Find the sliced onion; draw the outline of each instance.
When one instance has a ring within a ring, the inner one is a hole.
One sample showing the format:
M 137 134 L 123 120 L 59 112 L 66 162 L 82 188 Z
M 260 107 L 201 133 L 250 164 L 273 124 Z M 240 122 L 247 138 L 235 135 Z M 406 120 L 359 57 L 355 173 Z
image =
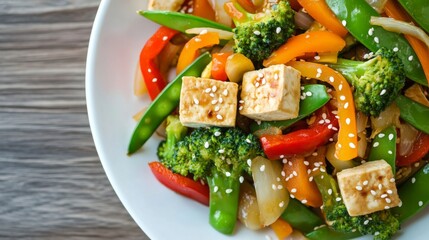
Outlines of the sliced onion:
M 411 151 L 415 141 L 416 140 L 419 133 L 419 131 L 410 125 L 406 123 L 404 123 L 400 125 L 400 136 L 399 151 L 399 155 L 404 156 L 408 155 Z
M 429 36 L 420 28 L 410 23 L 393 19 L 394 18 L 384 17 L 378 17 L 372 16 L 370 20 L 370 24 L 380 26 L 389 31 L 395 32 L 398 33 L 410 35 L 415 37 L 422 41 L 428 48 L 429 46 Z
M 260 229 L 264 227 L 260 220 L 260 213 L 255 190 L 248 182 L 243 182 L 240 187 L 240 194 L 238 210 L 238 218 L 248 229 L 256 230 Z
M 364 158 L 366 154 L 366 151 L 368 143 L 366 137 L 366 129 L 368 122 L 368 116 L 367 116 L 361 112 L 357 112 L 356 122 L 357 122 L 358 145 L 358 156 L 362 158 Z
M 405 91 L 404 95 L 411 99 L 428 107 L 429 107 L 429 101 L 424 93 L 422 88 L 420 84 L 415 83 Z
M 227 26 L 232 26 L 232 21 L 231 17 L 227 14 L 224 8 L 224 5 L 225 3 L 231 1 L 229 0 L 213 0 L 209 1 L 210 4 L 215 11 L 215 15 L 216 21 Z
M 213 28 L 206 27 L 204 28 L 191 28 L 186 30 L 186 33 L 189 34 L 200 34 L 204 32 L 215 32 L 219 34 L 219 38 L 222 39 L 229 40 L 233 38 L 233 33 L 229 31 L 222 30 Z
M 280 161 L 272 161 L 262 157 L 256 157 L 252 162 L 252 174 L 254 182 L 258 204 L 260 211 L 260 221 L 264 226 L 268 226 L 277 220 L 286 208 L 289 202 L 289 193 L 283 185 L 282 176 L 281 177 L 282 165 Z
M 178 57 L 180 52 L 184 45 L 180 44 L 174 44 L 170 42 L 169 42 L 160 53 L 158 57 L 159 66 L 159 70 L 166 81 L 168 80 L 168 75 L 171 68 L 177 64 Z
M 366 1 L 370 6 L 371 4 L 371 7 L 379 13 L 385 12 L 384 11 L 384 7 L 387 2 L 387 0 L 366 0 Z
M 147 93 L 147 89 L 145 84 L 144 81 L 139 63 L 137 63 L 135 72 L 134 77 L 134 94 L 135 96 L 140 97 L 146 94 Z
M 309 14 L 305 12 L 301 10 L 297 12 L 294 16 L 295 25 L 299 28 L 303 30 L 308 30 L 312 25 L 314 21 L 314 20 Z
M 230 55 L 227 59 L 225 66 L 225 71 L 227 75 L 229 80 L 232 82 L 241 82 L 244 74 L 247 72 L 254 70 L 255 68 L 251 60 L 242 54 L 240 53 L 237 53 Z
M 356 167 L 355 166 L 353 162 L 354 161 L 345 161 L 338 159 L 335 155 L 335 143 L 330 143 L 327 148 L 326 154 L 326 158 L 331 164 L 335 169 L 338 172 L 348 168 Z
M 380 114 L 378 117 L 371 117 L 371 125 L 372 129 L 371 138 L 373 138 L 387 127 L 391 125 L 393 125 L 399 128 L 400 126 L 400 119 L 399 121 L 400 112 L 399 108 L 394 103 L 389 106 L 382 112 Z

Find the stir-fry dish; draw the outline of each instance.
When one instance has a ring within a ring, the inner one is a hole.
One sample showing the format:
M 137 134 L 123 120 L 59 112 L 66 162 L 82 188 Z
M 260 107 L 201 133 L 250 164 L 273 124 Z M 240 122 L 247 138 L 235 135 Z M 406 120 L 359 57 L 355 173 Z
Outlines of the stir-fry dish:
M 365 235 L 373 235 L 374 239 L 389 239 L 401 229 L 401 225 L 429 204 L 429 164 L 429 108 L 428 91 L 429 69 L 429 9 L 425 0 L 224 0 L 220 1 L 198 0 L 151 0 L 148 9 L 137 13 L 161 26 L 142 46 L 138 65 L 141 76 L 135 80 L 135 95 L 148 94 L 152 102 L 135 118 L 138 122 L 129 144 L 128 154 L 136 153 L 155 134 L 163 138 L 157 149 L 158 160 L 148 163 L 154 175 L 164 186 L 209 207 L 208 223 L 222 234 L 234 234 L 237 223 L 255 231 L 270 227 L 281 240 L 294 233 L 310 239 L 350 239 Z

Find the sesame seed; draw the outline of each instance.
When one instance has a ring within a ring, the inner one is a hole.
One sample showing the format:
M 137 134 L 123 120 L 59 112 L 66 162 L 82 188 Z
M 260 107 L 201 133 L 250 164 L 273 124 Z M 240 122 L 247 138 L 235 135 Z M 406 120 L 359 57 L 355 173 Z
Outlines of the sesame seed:
M 253 160 L 249 159 L 247 161 L 248 166 L 251 167 L 252 163 L 252 161 Z
M 246 141 L 248 143 L 252 143 L 250 139 L 246 138 L 245 142 Z
M 309 162 L 307 161 L 302 162 L 305 164 L 303 165 L 309 166 Z
M 219 97 L 219 103 L 223 103 L 223 98 L 221 97 Z
M 210 93 L 209 96 L 213 98 L 215 97 L 214 93 Z
M 413 56 L 411 54 L 408 58 L 409 61 L 412 61 L 413 60 Z
M 242 183 L 244 182 L 244 177 L 242 176 L 239 177 L 239 182 Z
M 399 51 L 398 47 L 394 47 L 393 50 L 394 52 L 398 52 Z
M 374 41 L 375 43 L 379 43 L 379 38 L 378 37 L 374 37 Z
M 374 236 L 376 236 L 380 234 L 378 231 L 374 233 Z
M 349 145 L 350 148 L 355 149 L 356 147 L 356 145 L 354 143 L 350 142 Z
M 329 81 L 333 83 L 335 79 L 333 78 L 335 77 L 331 76 L 329 77 Z
M 350 118 L 346 118 L 345 120 L 347 125 L 349 125 L 351 123 L 351 119 Z
M 313 176 L 310 176 L 309 181 L 312 182 L 314 178 Z
M 239 107 L 239 111 L 243 110 L 243 108 L 245 107 L 241 106 Z
M 239 103 L 242 104 L 246 101 L 243 100 L 239 100 Z
M 259 81 L 258 83 L 257 81 L 255 84 L 255 87 L 259 87 L 260 85 Z
M 278 176 L 276 179 L 279 183 L 281 180 Z
M 283 158 L 282 163 L 286 164 L 288 161 L 286 158 Z
M 311 91 L 307 91 L 306 94 L 308 96 L 312 96 L 312 92 Z
M 284 177 L 286 175 L 285 171 L 282 170 L 281 173 L 282 176 Z
M 213 134 L 217 137 L 221 135 L 221 132 L 218 132 L 218 131 Z
M 385 198 L 386 203 L 390 203 L 389 204 L 391 203 L 391 199 L 389 198 Z
M 352 133 L 350 133 L 347 135 L 351 138 L 355 137 L 356 136 Z
M 295 171 L 294 170 L 292 174 L 295 176 L 298 176 L 297 172 Z
M 199 105 L 199 100 L 194 97 L 193 100 L 195 105 Z
M 347 23 L 346 20 L 342 20 L 341 22 L 343 26 L 346 26 Z
M 216 112 L 220 110 L 220 107 L 219 106 L 215 106 L 214 111 L 216 111 Z
M 333 191 L 332 189 L 328 189 L 328 194 L 331 195 L 332 195 Z
M 325 168 L 320 168 L 321 173 L 322 172 L 326 172 Z M 323 176 L 322 175 L 322 177 L 323 177 Z
M 385 198 L 389 195 L 386 194 L 383 194 L 379 197 L 384 198 Z
M 380 138 L 382 138 L 386 135 L 383 133 L 379 133 L 378 136 Z
M 370 190 L 371 193 L 374 197 L 376 195 L 376 191 L 372 190 Z
M 218 100 L 215 99 L 211 101 L 212 106 L 213 105 L 217 104 Z
M 388 154 L 392 155 L 394 153 L 390 150 L 389 149 Z
M 205 148 L 209 148 L 209 142 L 205 142 L 204 146 Z
M 356 186 L 356 188 L 359 192 L 360 191 L 363 189 L 362 186 L 358 186 L 360 185 Z
M 368 183 L 368 180 L 365 180 L 363 183 L 364 186 L 368 185 L 369 181 Z
M 317 152 L 313 152 L 312 155 L 313 156 L 318 156 L 318 153 Z
M 296 188 L 292 188 L 291 191 L 291 193 L 296 193 L 297 191 L 297 189 Z
M 219 190 L 218 186 L 214 186 L 214 189 L 213 190 L 215 193 L 218 192 L 218 188 Z
M 344 101 L 346 98 L 344 95 L 341 95 L 340 98 L 340 100 Z
M 381 185 L 383 184 L 379 184 L 378 187 L 379 190 L 381 190 L 383 186 Z
M 368 31 L 368 35 L 371 36 L 373 35 L 374 29 L 375 28 L 370 28 Z
M 278 184 L 277 189 L 281 190 L 279 189 L 283 189 L 283 185 L 279 185 Z
M 337 202 L 341 201 L 341 199 L 342 198 L 338 197 L 335 199 Z
M 212 91 L 215 92 L 217 91 L 217 87 L 216 86 L 212 86 Z
M 275 190 L 277 189 L 277 186 L 274 184 L 272 184 L 272 189 Z
M 261 33 L 260 31 L 256 30 L 253 32 L 254 34 L 259 36 Z
M 421 201 L 418 202 L 419 207 L 423 206 L 423 202 Z
M 284 205 L 284 201 L 282 201 L 279 203 L 279 207 L 283 207 Z
M 222 115 L 218 114 L 216 116 L 218 120 L 222 120 L 223 119 Z
M 280 158 L 284 158 L 285 156 L 284 155 L 280 155 Z
M 265 165 L 263 165 L 260 167 L 260 171 L 263 172 L 265 169 Z
M 395 178 L 391 178 L 389 181 L 392 183 L 395 182 Z
M 157 82 L 159 80 L 157 78 L 153 78 L 152 81 L 153 82 Z
M 338 89 L 341 91 L 343 87 L 343 85 L 341 84 L 339 84 Z
M 231 175 L 231 173 L 229 172 L 225 172 L 225 175 L 228 177 L 232 176 Z
M 321 73 L 317 73 L 316 76 L 316 78 L 320 78 L 321 77 Z
M 290 194 L 290 197 L 293 199 L 296 197 L 292 194 Z
M 364 225 L 367 225 L 369 222 L 369 220 L 365 220 L 364 223 Z
M 195 42 L 201 42 L 201 38 L 197 37 L 193 39 L 195 39 Z
M 227 189 L 224 191 L 228 194 L 232 193 L 233 190 L 231 189 Z
M 401 200 L 398 205 L 398 207 L 401 207 L 403 203 L 402 202 Z
M 324 124 L 325 123 L 325 119 L 324 121 L 323 119 L 318 122 L 320 124 Z
M 276 33 L 279 34 L 281 31 L 282 30 L 281 27 L 277 27 L 276 29 Z
M 383 88 L 380 93 L 380 96 L 384 95 L 386 92 L 385 88 L 384 90 Z
M 306 204 L 308 201 L 305 199 L 304 198 L 301 202 L 304 204 Z
M 161 39 L 164 41 L 168 40 L 168 36 L 165 36 Z
M 314 56 L 315 61 L 316 60 L 320 60 L 320 56 L 316 55 L 318 56 Z
M 147 70 L 150 74 L 152 71 L 149 67 Z
M 219 149 L 218 152 L 220 153 L 224 153 L 226 151 L 223 149 Z
M 374 142 L 373 147 L 378 147 L 379 146 L 379 142 Z
M 416 178 L 414 176 L 411 180 L 412 183 L 414 184 L 416 182 Z
M 228 96 L 228 90 L 226 88 L 222 93 L 224 96 Z
M 292 166 L 293 164 L 290 160 L 288 163 L 289 166 Z
M 389 189 L 388 191 L 387 189 L 387 193 L 390 195 L 394 194 L 393 193 L 393 191 Z
M 394 135 L 393 134 L 389 134 L 388 139 L 389 137 L 390 142 L 394 137 Z

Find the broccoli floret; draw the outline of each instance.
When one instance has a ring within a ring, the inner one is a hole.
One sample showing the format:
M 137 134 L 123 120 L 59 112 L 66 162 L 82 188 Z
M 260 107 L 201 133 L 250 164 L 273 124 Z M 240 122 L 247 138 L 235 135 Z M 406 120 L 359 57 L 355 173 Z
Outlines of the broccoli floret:
M 182 125 L 177 115 L 170 115 L 167 117 L 166 124 L 166 140 L 161 142 L 158 148 L 157 155 L 161 162 L 165 159 L 170 159 L 173 155 L 177 143 L 184 138 L 187 133 L 188 129 L 188 128 Z
M 356 232 L 356 231 L 364 235 L 368 234 L 373 235 L 375 240 L 386 240 L 391 238 L 400 228 L 399 220 L 393 216 L 389 210 L 384 210 L 361 216 L 350 216 L 338 190 L 338 186 L 336 180 L 330 175 L 326 173 L 320 173 L 314 178 L 322 195 L 323 201 L 323 211 L 330 226 L 335 231 L 347 233 Z
M 374 54 L 374 57 L 364 62 L 344 59 L 339 59 L 337 63 L 331 65 L 331 67 L 341 72 L 354 88 L 354 98 L 356 108 L 367 115 L 377 116 L 388 106 L 389 106 L 398 95 L 400 91 L 404 86 L 406 77 L 404 72 L 404 68 L 403 64 L 395 52 L 382 48 Z
M 234 51 L 242 54 L 251 59 L 255 66 L 261 66 L 262 61 L 270 56 L 271 53 L 285 43 L 288 38 L 294 33 L 294 12 L 291 8 L 288 1 L 281 0 L 276 3 L 271 3 L 271 1 L 267 1 L 267 4 L 262 12 L 254 14 L 247 13 L 239 4 L 234 4 L 238 11 L 242 13 L 244 17 L 239 19 L 233 18 L 236 27 L 233 29 L 235 42 Z
M 258 140 L 254 135 L 245 133 L 238 128 L 221 128 L 217 127 L 207 128 L 199 128 L 194 130 L 173 146 L 168 146 L 169 138 L 174 136 L 168 132 L 175 131 L 175 129 L 167 127 L 167 139 L 165 143 L 160 145 L 158 149 L 158 154 L 162 163 L 174 172 L 186 176 L 192 176 L 196 180 L 203 180 L 208 183 L 210 190 L 210 223 L 214 228 L 223 233 L 232 234 L 237 218 L 240 182 L 242 175 L 246 173 L 250 173 L 250 166 L 248 161 L 257 156 L 264 156 L 263 151 Z

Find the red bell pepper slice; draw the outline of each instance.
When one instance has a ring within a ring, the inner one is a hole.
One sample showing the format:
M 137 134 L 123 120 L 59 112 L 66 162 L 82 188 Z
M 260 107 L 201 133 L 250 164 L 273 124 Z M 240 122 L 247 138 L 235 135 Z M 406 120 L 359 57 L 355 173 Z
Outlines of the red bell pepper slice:
M 264 152 L 269 159 L 278 159 L 282 156 L 287 157 L 287 156 L 300 155 L 314 151 L 318 147 L 327 143 L 332 136 L 338 131 L 338 121 L 334 114 L 327 107 L 323 107 L 316 112 L 317 117 L 314 123 L 310 124 L 309 128 L 295 131 L 282 135 L 263 135 L 260 139 Z
M 139 64 L 150 98 L 154 100 L 167 84 L 167 81 L 163 78 L 158 65 L 156 62 L 157 57 L 163 49 L 168 43 L 170 39 L 178 33 L 178 31 L 162 26 L 155 33 L 152 37 L 148 39 L 141 51 Z
M 403 156 L 399 155 L 399 151 L 397 147 L 397 151 L 396 165 L 400 167 L 409 165 L 422 159 L 425 155 L 429 153 L 429 135 L 424 133 L 420 132 L 409 154 L 405 156 Z
M 231 52 L 227 52 L 223 53 L 216 53 L 212 54 L 212 65 L 211 74 L 213 78 L 217 80 L 225 81 L 229 78 L 228 77 L 225 71 L 225 65 L 226 67 L 227 58 L 233 53 Z
M 190 198 L 208 206 L 209 204 L 209 189 L 208 185 L 203 185 L 202 183 L 181 175 L 173 172 L 166 167 L 160 162 L 155 161 L 149 163 L 149 167 L 154 175 L 161 183 L 175 192 Z

